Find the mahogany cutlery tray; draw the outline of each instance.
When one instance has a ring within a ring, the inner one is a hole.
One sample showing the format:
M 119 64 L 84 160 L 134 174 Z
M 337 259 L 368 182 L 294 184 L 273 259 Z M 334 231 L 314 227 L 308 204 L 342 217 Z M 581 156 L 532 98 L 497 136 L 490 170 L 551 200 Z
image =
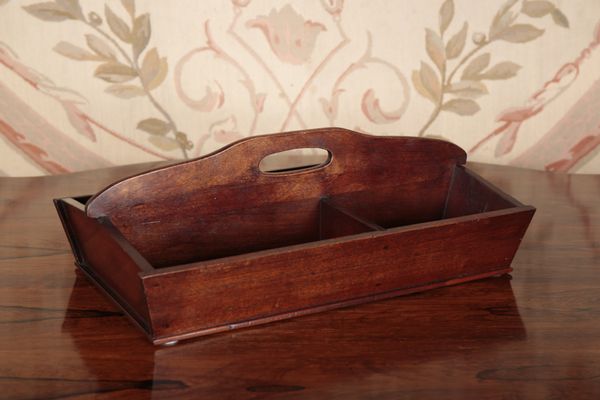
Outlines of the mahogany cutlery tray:
M 201 158 L 145 172 L 116 182 L 94 195 L 54 200 L 74 254 L 77 266 L 130 316 L 155 344 L 219 332 L 455 284 L 510 272 L 510 264 L 535 210 L 510 197 L 465 167 L 466 155 L 460 147 L 444 141 L 411 137 L 370 136 L 335 127 L 246 138 Z M 258 167 L 262 159 L 270 154 L 298 148 L 320 148 L 329 152 L 326 162 L 307 168 L 264 172 Z

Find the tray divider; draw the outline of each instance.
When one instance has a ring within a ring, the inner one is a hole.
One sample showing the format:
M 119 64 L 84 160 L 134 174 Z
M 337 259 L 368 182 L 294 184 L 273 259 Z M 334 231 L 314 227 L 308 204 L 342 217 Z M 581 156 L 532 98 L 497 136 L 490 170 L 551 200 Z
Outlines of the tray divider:
M 384 231 L 385 229 L 380 226 L 362 218 L 352 213 L 346 209 L 333 204 L 326 198 L 322 198 L 320 202 L 319 241 L 321 240 L 373 231 Z

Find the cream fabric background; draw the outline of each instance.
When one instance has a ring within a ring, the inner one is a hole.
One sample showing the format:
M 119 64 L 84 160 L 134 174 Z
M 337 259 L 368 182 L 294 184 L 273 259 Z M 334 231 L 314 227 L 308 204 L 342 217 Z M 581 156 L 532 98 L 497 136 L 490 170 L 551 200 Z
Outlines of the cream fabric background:
M 470 160 L 579 173 L 600 173 L 600 48 L 600 1 L 596 0 L 411 0 L 276 0 L 176 0 L 72 0 L 38 1 L 0 0 L 0 174 L 14 176 L 51 174 L 137 162 L 199 156 L 248 135 L 335 125 L 379 135 L 421 135 L 445 138 L 468 150 Z

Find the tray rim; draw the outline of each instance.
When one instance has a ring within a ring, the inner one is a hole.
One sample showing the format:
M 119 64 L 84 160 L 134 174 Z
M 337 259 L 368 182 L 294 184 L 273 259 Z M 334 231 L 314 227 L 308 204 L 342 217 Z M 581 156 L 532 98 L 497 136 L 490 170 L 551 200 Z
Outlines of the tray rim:
M 214 266 L 241 259 L 257 259 L 277 253 L 283 253 L 295 251 L 300 249 L 309 250 L 324 245 L 368 238 L 374 239 L 380 237 L 405 232 L 430 228 L 442 227 L 454 224 L 480 220 L 485 218 L 515 214 L 530 211 L 535 211 L 536 207 L 524 205 L 525 206 L 517 206 L 504 209 L 455 217 L 432 221 L 423 222 L 404 226 L 388 228 L 382 231 L 374 231 L 366 232 L 334 238 L 300 243 L 228 256 L 212 259 L 157 268 L 150 272 L 139 271 L 142 278 L 165 275 L 193 269 Z

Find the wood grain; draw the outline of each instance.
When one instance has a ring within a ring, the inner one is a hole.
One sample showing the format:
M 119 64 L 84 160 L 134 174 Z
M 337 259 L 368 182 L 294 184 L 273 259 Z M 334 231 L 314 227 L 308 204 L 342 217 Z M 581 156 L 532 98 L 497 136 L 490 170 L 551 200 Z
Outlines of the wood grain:
M 600 176 L 570 176 L 502 167 L 471 164 L 470 168 L 525 203 L 537 205 L 537 213 L 514 260 L 513 278 L 493 278 L 417 294 L 188 341 L 171 347 L 155 347 L 98 291 L 73 267 L 73 257 L 50 199 L 93 193 L 117 179 L 148 169 L 148 165 L 124 167 L 61 176 L 26 178 L 0 178 L 0 376 L 1 397 L 8 399 L 66 398 L 189 399 L 409 399 L 420 398 L 453 399 L 598 399 L 600 389 Z
M 340 204 L 361 205 L 358 214 L 377 222 L 384 219 L 390 224 L 420 222 L 439 218 L 447 193 L 453 166 L 465 162 L 466 155 L 462 149 L 450 143 L 437 140 L 406 137 L 376 137 L 338 128 L 312 130 L 253 137 L 238 141 L 211 155 L 123 180 L 94 196 L 86 206 L 87 215 L 96 218 L 105 215 L 152 265 L 160 267 L 225 256 L 234 248 L 240 253 L 306 242 L 316 238 L 319 202 L 323 196 L 335 196 Z M 331 163 L 317 169 L 288 174 L 264 174 L 259 169 L 259 160 L 271 153 L 302 147 L 319 147 L 332 153 Z
M 117 182 L 91 197 L 85 205 L 73 198 L 54 200 L 80 267 L 89 278 L 123 308 L 155 344 L 231 330 L 474 280 L 510 272 L 510 264 L 535 210 L 521 204 L 463 167 L 465 152 L 449 142 L 411 137 L 371 136 L 339 128 L 325 128 L 242 139 L 209 156 L 140 174 Z M 330 154 L 326 162 L 306 168 L 261 172 L 260 159 L 269 153 L 307 146 L 323 148 Z M 209 170 L 216 175 L 198 176 L 198 172 Z

